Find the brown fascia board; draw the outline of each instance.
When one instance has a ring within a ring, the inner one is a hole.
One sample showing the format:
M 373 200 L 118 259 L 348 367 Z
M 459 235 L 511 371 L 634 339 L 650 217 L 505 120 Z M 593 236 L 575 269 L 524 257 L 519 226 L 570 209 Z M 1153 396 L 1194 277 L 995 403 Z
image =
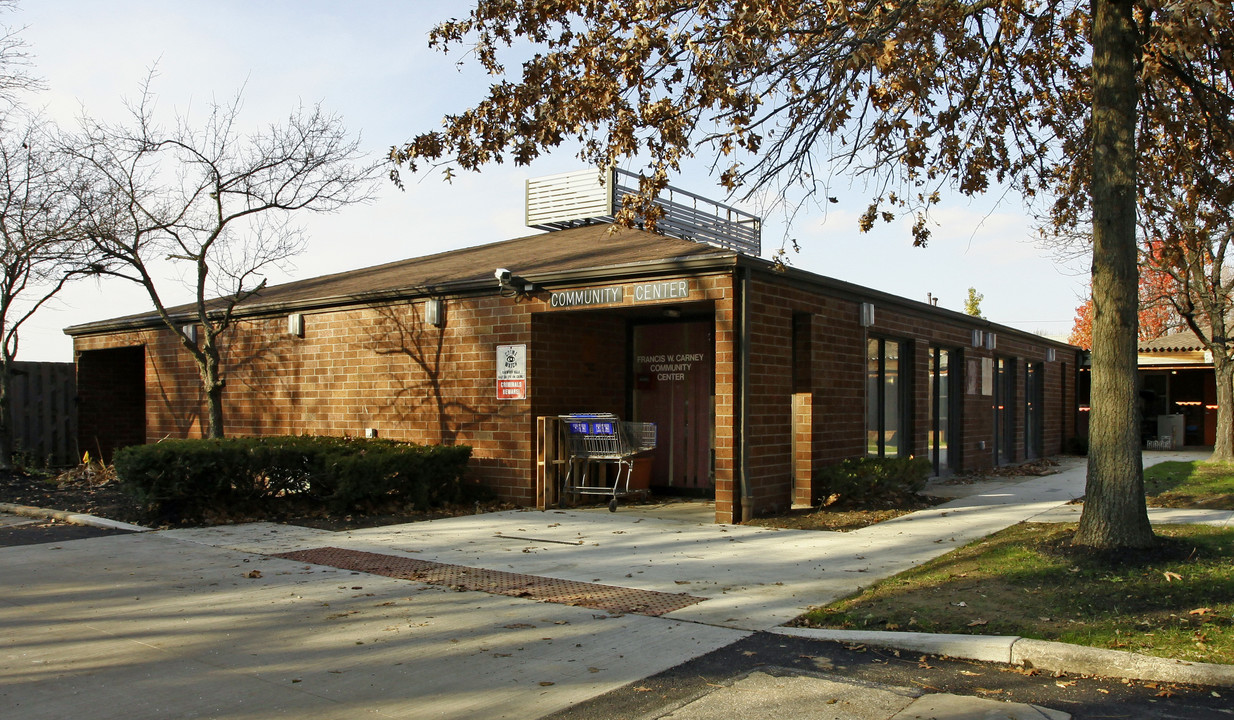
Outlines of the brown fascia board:
M 991 330 L 999 334 L 1006 334 L 1048 345 L 1068 352 L 1083 351 L 1080 347 L 1007 326 L 985 319 L 848 282 L 787 266 L 778 269 L 771 261 L 740 255 L 740 264 L 766 275 L 784 278 L 801 288 L 824 292 L 836 297 L 858 297 L 861 301 L 872 302 L 877 306 L 891 306 L 913 314 L 940 317 L 963 325 L 971 329 Z
M 941 317 L 973 329 L 991 330 L 1072 352 L 1082 348 L 952 310 L 788 266 L 779 268 L 771 261 L 727 251 L 713 253 L 527 275 L 523 279 L 543 287 L 577 284 L 583 282 L 678 274 L 683 272 L 728 271 L 740 266 L 812 291 L 819 291 L 838 297 L 855 297 L 884 307 L 891 306 L 913 314 Z M 492 279 L 482 279 L 443 283 L 429 287 L 410 287 L 281 303 L 256 303 L 243 305 L 235 314 L 236 319 L 265 317 L 289 313 L 390 303 L 421 298 L 445 296 L 479 296 L 496 294 Z M 73 336 L 159 328 L 164 324 L 156 313 L 69 326 L 63 333 Z M 172 316 L 178 322 L 196 322 L 196 315 L 180 312 Z
M 257 318 L 299 312 L 391 303 L 421 298 L 447 296 L 480 296 L 497 294 L 492 279 L 446 282 L 432 287 L 408 287 L 366 293 L 324 297 L 284 303 L 255 303 L 242 305 L 234 314 L 235 319 Z M 531 275 L 521 278 L 540 286 L 547 286 L 574 284 L 582 281 L 670 275 L 688 271 L 727 270 L 734 266 L 735 254 L 728 251 L 714 254 L 664 259 Z M 154 313 L 69 326 L 62 331 L 68 336 L 77 336 L 165 327 L 162 319 Z M 177 323 L 197 322 L 196 313 L 178 312 L 170 315 Z

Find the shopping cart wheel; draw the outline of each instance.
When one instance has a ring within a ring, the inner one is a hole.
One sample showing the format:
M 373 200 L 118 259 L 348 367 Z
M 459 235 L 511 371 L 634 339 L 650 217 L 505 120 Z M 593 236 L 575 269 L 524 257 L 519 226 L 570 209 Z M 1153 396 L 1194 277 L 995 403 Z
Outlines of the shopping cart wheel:
M 618 501 L 615 497 L 609 501 L 608 508 L 610 512 L 616 512 L 618 505 Z

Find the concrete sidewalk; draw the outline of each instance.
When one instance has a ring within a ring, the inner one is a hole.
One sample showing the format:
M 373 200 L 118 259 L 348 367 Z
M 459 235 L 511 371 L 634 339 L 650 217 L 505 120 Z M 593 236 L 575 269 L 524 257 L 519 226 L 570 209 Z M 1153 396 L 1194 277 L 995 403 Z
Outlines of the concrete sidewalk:
M 0 599 L 0 708 L 13 718 L 114 717 L 337 717 L 363 712 L 382 717 L 539 717 L 633 682 L 746 637 L 750 630 L 771 630 L 811 606 L 839 597 L 1014 523 L 1068 513 L 1067 502 L 1083 494 L 1084 468 L 1078 461 L 1052 476 L 987 483 L 944 505 L 850 533 L 780 530 L 679 520 L 662 509 L 624 509 L 616 514 L 586 511 L 508 512 L 338 533 L 264 523 L 155 532 L 0 550 L 5 592 Z M 840 678 L 788 678 L 754 672 L 662 717 L 687 718 L 785 716 L 874 718 L 1067 717 L 1044 709 L 978 698 L 898 693 L 895 688 L 849 686 Z M 659 617 L 625 614 L 433 585 L 272 557 L 275 553 L 324 547 L 664 593 L 686 593 L 704 600 Z
M 826 603 L 1018 522 L 1038 517 L 1084 495 L 1085 468 L 1082 459 L 1068 458 L 1060 473 L 1030 480 L 986 483 L 980 492 L 847 534 L 678 521 L 628 507 L 616 513 L 580 510 L 512 511 L 337 533 L 263 523 L 167 531 L 163 535 L 213 546 L 267 555 L 292 550 L 329 546 L 524 574 L 703 597 L 707 600 L 672 613 L 666 617 L 742 630 L 768 630 L 789 621 L 813 605 Z
M 739 631 L 638 615 L 616 616 L 595 610 L 407 582 L 180 541 L 158 532 L 0 549 L 4 593 L 0 600 L 0 716 L 23 720 L 79 717 L 154 720 L 170 717 L 252 718 L 431 717 L 454 718 L 536 718 L 627 684 L 733 642 L 746 634 Z

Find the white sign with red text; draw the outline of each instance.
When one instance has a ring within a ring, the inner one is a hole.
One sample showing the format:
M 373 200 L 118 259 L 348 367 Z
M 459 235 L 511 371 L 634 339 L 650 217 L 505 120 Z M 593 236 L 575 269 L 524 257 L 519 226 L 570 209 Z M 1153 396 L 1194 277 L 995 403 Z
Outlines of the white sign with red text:
M 497 369 L 496 373 L 497 393 L 497 400 L 521 400 L 527 398 L 526 353 L 526 345 L 503 345 L 497 347 L 496 353 Z

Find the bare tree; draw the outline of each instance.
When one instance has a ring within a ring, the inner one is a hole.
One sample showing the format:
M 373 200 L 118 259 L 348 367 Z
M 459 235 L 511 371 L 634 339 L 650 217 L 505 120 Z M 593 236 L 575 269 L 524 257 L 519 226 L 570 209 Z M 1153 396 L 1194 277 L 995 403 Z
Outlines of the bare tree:
M 14 446 L 10 389 L 19 343 L 19 331 L 25 322 L 83 268 L 79 238 L 78 173 L 72 159 L 56 150 L 52 129 L 39 118 L 30 116 L 18 106 L 21 93 L 41 86 L 38 80 L 27 72 L 28 58 L 19 30 L 3 24 L 0 28 L 0 242 L 0 368 L 0 468 L 11 469 Z M 0 0 L 0 13 L 12 10 L 16 4 L 10 0 Z
M 5 24 L 0 26 L 0 104 L 10 109 L 16 105 L 21 94 L 27 91 L 40 88 L 42 85 L 39 79 L 29 73 L 27 69 L 30 63 L 26 45 L 20 36 L 20 29 Z M 17 5 L 16 0 L 0 0 L 0 13 L 11 12 Z
M 207 404 L 209 437 L 224 436 L 223 390 L 226 378 L 220 340 L 233 324 L 238 306 L 263 290 L 265 273 L 300 251 L 305 241 L 304 230 L 293 222 L 297 211 L 326 212 L 371 200 L 380 170 L 361 153 L 358 139 L 348 134 L 340 118 L 317 107 L 295 109 L 285 121 L 248 134 L 240 130 L 241 94 L 226 103 L 212 102 L 200 127 L 182 115 L 167 129 L 155 120 L 154 98 L 147 80 L 126 124 L 111 124 L 88 119 L 70 149 L 90 169 L 91 240 L 103 263 L 102 274 L 125 278 L 144 287 L 162 321 L 192 357 L 198 369 Z M 190 305 L 175 308 L 166 301 L 168 282 L 156 267 L 159 262 L 170 263 L 194 295 Z
M 1187 121 L 1186 98 L 1168 88 L 1154 88 L 1155 112 L 1162 117 L 1161 124 L 1170 124 L 1163 132 L 1141 131 L 1141 145 L 1148 158 L 1141 173 L 1139 220 L 1144 236 L 1142 257 L 1146 272 L 1168 277 L 1172 292 L 1167 294 L 1172 306 L 1211 354 L 1216 380 L 1217 408 L 1213 461 L 1234 462 L 1234 273 L 1229 256 L 1234 247 L 1234 128 L 1230 124 L 1205 127 Z M 1234 60 L 1223 64 L 1215 58 L 1196 57 L 1197 72 L 1207 75 L 1212 85 L 1224 88 L 1225 118 L 1234 113 Z
M 0 247 L 0 467 L 10 468 L 14 449 L 10 391 L 14 362 L 18 354 L 19 331 L 23 324 L 74 276 L 90 272 L 82 239 L 82 214 L 80 210 L 80 171 L 72 158 L 57 149 L 48 128 L 37 120 L 22 119 L 15 113 L 0 117 L 0 239 L 3 243 Z

